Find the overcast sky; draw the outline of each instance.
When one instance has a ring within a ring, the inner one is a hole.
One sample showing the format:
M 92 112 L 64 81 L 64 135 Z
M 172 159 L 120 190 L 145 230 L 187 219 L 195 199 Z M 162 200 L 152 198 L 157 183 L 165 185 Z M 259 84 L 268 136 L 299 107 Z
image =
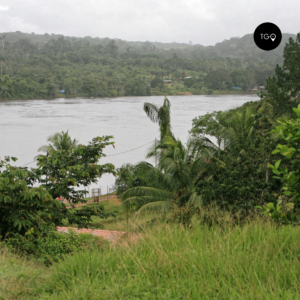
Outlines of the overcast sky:
M 52 33 L 81 37 L 87 36 L 116 38 L 131 41 L 187 42 L 192 41 L 192 44 L 213 45 L 231 37 L 243 36 L 248 33 L 252 33 L 259 24 L 266 22 L 276 23 L 283 33 L 296 33 L 300 31 L 300 0 L 233 0 L 229 1 L 219 0 L 104 0 L 0 0 L 0 32 L 20 31 L 29 33 L 34 32 L 39 34 Z

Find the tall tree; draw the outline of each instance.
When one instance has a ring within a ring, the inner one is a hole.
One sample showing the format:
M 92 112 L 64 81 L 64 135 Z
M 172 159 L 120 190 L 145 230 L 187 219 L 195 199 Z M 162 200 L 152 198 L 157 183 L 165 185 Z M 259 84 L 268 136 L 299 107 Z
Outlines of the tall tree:
M 295 40 L 290 38 L 284 49 L 284 60 L 282 68 L 277 64 L 275 71 L 275 76 L 267 78 L 266 93 L 261 95 L 262 100 L 272 105 L 273 107 L 273 111 L 275 116 L 280 116 L 284 114 L 289 114 L 292 112 L 292 108 L 297 106 L 300 101 L 300 80 L 299 82 L 300 74 L 299 66 L 300 58 L 300 34 L 299 32 Z
M 109 141 L 113 136 L 105 136 L 103 137 L 96 137 L 87 145 L 79 145 L 75 148 L 63 149 L 59 151 L 53 151 L 47 156 L 38 156 L 38 168 L 34 170 L 38 179 L 39 183 L 43 185 L 49 192 L 54 199 L 56 199 L 61 196 L 74 204 L 83 200 L 87 190 L 78 190 L 77 188 L 81 186 L 87 187 L 92 183 L 96 183 L 99 178 L 105 173 L 111 173 L 115 175 L 114 166 L 111 164 L 98 165 L 98 160 L 105 155 L 102 150 L 108 145 L 112 145 L 115 143 Z

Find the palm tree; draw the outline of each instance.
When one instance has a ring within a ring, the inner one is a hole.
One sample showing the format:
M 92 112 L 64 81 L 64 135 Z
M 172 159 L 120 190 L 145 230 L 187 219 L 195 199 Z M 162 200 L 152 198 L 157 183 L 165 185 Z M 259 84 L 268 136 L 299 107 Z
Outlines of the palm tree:
M 238 109 L 233 110 L 228 113 L 227 117 L 227 121 L 225 125 L 225 130 L 223 131 L 224 139 L 224 150 L 231 153 L 231 155 L 235 153 L 236 154 L 247 152 L 247 149 L 253 140 L 254 134 L 254 127 L 253 127 L 255 120 L 255 113 L 254 108 L 245 106 L 243 106 Z
M 136 168 L 140 168 L 149 183 L 147 187 L 142 186 L 131 188 L 124 192 L 121 199 L 124 203 L 133 202 L 137 202 L 142 206 L 140 211 L 150 207 L 151 209 L 164 207 L 169 209 L 188 205 L 201 206 L 201 195 L 197 194 L 196 190 L 196 186 L 198 179 L 205 180 L 210 180 L 214 172 L 213 169 L 220 166 L 225 167 L 226 156 L 237 156 L 244 155 L 248 150 L 248 146 L 253 142 L 255 116 L 253 107 L 246 106 L 217 115 L 213 120 L 205 120 L 209 123 L 201 125 L 206 127 L 210 134 L 217 138 L 217 146 L 209 138 L 202 134 L 189 139 L 186 148 L 180 140 L 175 140 L 171 131 L 170 120 L 170 103 L 166 97 L 163 106 L 159 107 L 145 102 L 144 110 L 153 122 L 159 123 L 160 127 L 161 137 L 159 144 L 153 146 L 147 156 L 149 158 L 155 156 L 159 153 L 159 165 L 155 167 L 149 163 L 143 162 L 137 165 Z
M 150 184 L 147 188 L 143 186 L 130 188 L 122 194 L 121 200 L 125 203 L 137 202 L 142 206 L 139 211 L 146 209 L 157 209 L 162 210 L 162 208 L 169 209 L 174 209 L 177 207 L 181 207 L 187 204 L 198 206 L 201 204 L 201 196 L 196 193 L 196 183 L 206 165 L 207 165 L 208 158 L 198 145 L 202 142 L 197 138 L 191 138 L 187 143 L 186 148 L 180 140 L 175 141 L 172 137 L 165 137 L 164 141 L 159 144 L 158 148 L 164 149 L 157 168 L 146 162 L 140 163 L 135 167 L 141 169 Z
M 165 97 L 164 102 L 162 106 L 158 106 L 154 104 L 145 102 L 144 105 L 144 110 L 152 122 L 157 123 L 159 124 L 160 136 L 160 140 L 158 144 L 156 140 L 150 148 L 149 152 L 147 157 L 155 157 L 155 161 L 159 160 L 161 155 L 164 150 L 163 148 L 158 145 L 161 145 L 166 137 L 172 137 L 174 141 L 175 140 L 176 140 L 172 132 L 171 125 L 171 121 L 170 114 L 171 104 L 169 100 Z
M 162 107 L 149 103 L 144 103 L 144 110 L 149 118 L 160 126 L 160 140 L 157 145 L 152 145 L 148 153 L 147 158 L 155 157 L 160 159 L 157 168 L 148 162 L 141 162 L 134 167 L 140 171 L 147 180 L 148 186 L 133 187 L 124 192 L 121 199 L 124 204 L 129 203 L 139 203 L 140 211 L 148 208 L 161 210 L 162 207 L 169 209 L 174 209 L 177 207 L 182 207 L 187 204 L 197 206 L 201 205 L 201 196 L 196 193 L 196 183 L 205 170 L 210 168 L 210 162 L 216 152 L 221 150 L 205 136 L 192 137 L 188 140 L 186 148 L 181 141 L 175 139 L 171 130 L 170 117 L 170 101 L 165 97 Z M 210 178 L 204 176 L 208 181 Z
M 171 129 L 171 124 L 170 111 L 171 105 L 169 101 L 165 96 L 164 102 L 162 106 L 158 106 L 154 104 L 150 103 L 144 103 L 144 110 L 149 118 L 150 118 L 152 122 L 157 123 L 159 124 L 160 132 L 160 137 L 161 141 L 167 136 L 173 136 Z
M 49 155 L 54 152 L 60 150 L 71 150 L 76 148 L 78 143 L 79 142 L 75 139 L 72 140 L 68 133 L 68 131 L 66 132 L 61 131 L 63 132 L 59 133 L 56 133 L 48 137 L 47 142 L 48 140 L 49 144 L 41 146 L 38 150 L 38 152 L 46 152 L 46 155 Z
M 238 108 L 230 110 L 226 112 L 216 112 L 199 117 L 193 121 L 194 126 L 190 132 L 196 137 L 203 140 L 201 147 L 205 147 L 207 151 L 211 151 L 211 155 L 220 159 L 224 158 L 224 156 L 235 156 L 236 158 L 247 153 L 253 144 L 257 133 L 254 129 L 256 119 L 255 114 L 256 116 L 257 106 L 250 104 L 252 105 L 244 105 Z M 213 141 L 212 137 L 216 140 L 216 145 Z

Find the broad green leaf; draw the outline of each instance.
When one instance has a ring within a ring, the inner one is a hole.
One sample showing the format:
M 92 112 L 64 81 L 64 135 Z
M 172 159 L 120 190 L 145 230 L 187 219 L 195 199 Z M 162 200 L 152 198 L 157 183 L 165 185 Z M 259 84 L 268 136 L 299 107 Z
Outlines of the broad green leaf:
M 265 206 L 269 209 L 275 210 L 274 204 L 273 203 L 269 203 Z
M 281 160 L 278 160 L 277 162 L 276 160 L 275 167 L 277 170 L 281 162 Z
M 280 152 L 280 150 L 278 149 L 274 149 L 276 150 L 272 151 L 272 154 L 275 154 Z

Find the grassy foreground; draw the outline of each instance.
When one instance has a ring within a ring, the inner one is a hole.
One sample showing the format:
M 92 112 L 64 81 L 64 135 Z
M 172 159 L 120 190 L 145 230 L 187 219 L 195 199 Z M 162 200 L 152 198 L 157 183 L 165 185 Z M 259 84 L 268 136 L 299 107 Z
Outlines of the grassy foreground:
M 40 264 L 21 258 L 17 255 L 10 252 L 4 248 L 0 248 L 0 300 L 13 299 L 30 299 L 30 296 L 34 293 L 34 289 L 36 288 L 37 284 L 41 282 L 41 278 L 44 273 L 48 272 L 47 268 Z
M 193 229 L 184 229 L 176 225 L 160 224 L 146 231 L 138 242 L 128 245 L 126 238 L 116 244 L 108 246 L 101 250 L 85 250 L 66 257 L 64 261 L 55 264 L 46 271 L 44 267 L 16 258 L 12 265 L 10 254 L 2 252 L 0 256 L 1 263 L 0 270 L 2 299 L 164 299 L 300 299 L 300 287 L 299 283 L 300 273 L 300 251 L 299 240 L 300 228 L 275 228 L 270 224 L 258 220 L 240 227 L 226 227 L 214 226 L 210 228 L 194 223 Z

